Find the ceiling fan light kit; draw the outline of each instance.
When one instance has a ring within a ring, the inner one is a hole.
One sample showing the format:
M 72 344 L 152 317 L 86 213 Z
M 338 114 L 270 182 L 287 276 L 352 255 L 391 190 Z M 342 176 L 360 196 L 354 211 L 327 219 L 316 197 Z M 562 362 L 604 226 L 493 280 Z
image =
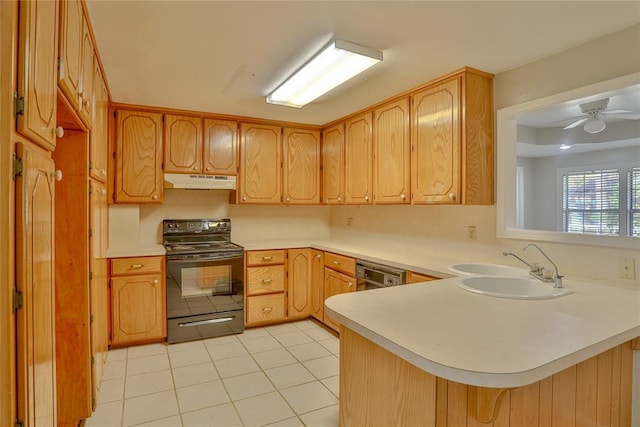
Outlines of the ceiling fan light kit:
M 583 127 L 584 131 L 591 134 L 595 134 L 600 132 L 604 130 L 606 126 L 605 122 L 597 118 L 592 118 L 594 119 L 589 118 L 591 119 L 587 120 Z
M 316 99 L 322 95 L 381 61 L 383 57 L 382 52 L 341 40 L 333 40 L 321 50 L 266 97 L 267 103 L 300 108 Z
M 580 104 L 580 108 L 583 114 L 574 121 L 562 129 L 564 130 L 571 129 L 583 124 L 583 130 L 588 133 L 595 134 L 603 131 L 607 125 L 604 118 L 615 118 L 619 120 L 636 120 L 640 119 L 640 113 L 628 110 L 607 110 L 610 98 L 604 98 L 602 99 L 586 103 Z

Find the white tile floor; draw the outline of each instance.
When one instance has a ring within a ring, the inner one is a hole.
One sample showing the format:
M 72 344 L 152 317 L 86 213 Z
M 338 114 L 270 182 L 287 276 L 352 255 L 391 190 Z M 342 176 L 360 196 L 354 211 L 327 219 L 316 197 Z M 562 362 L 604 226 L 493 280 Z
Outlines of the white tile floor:
M 86 422 L 86 427 L 151 426 L 183 427 L 244 426 L 301 426 L 334 427 L 338 425 L 338 406 L 339 340 L 310 319 L 297 322 L 245 330 L 244 334 L 170 345 L 154 344 L 109 351 L 99 395 L 97 411 Z

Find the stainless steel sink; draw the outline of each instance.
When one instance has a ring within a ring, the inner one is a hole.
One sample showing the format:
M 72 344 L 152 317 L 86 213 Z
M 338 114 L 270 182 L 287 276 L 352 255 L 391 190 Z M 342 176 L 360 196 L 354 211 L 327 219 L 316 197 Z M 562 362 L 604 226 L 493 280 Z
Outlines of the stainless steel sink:
M 503 298 L 520 299 L 552 299 L 573 293 L 568 288 L 555 288 L 550 284 L 541 282 L 537 280 L 524 277 L 490 276 L 470 276 L 458 279 L 458 286 L 467 291 L 479 294 Z

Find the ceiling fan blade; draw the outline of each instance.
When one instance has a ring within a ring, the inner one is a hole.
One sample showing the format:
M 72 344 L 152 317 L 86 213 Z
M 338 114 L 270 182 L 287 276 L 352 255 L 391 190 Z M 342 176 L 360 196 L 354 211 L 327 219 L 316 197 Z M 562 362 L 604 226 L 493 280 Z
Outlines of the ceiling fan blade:
M 611 110 L 606 110 L 602 112 L 605 114 L 609 114 L 626 113 L 633 113 L 635 112 L 630 110 L 614 109 L 609 109 Z
M 606 112 L 605 116 L 607 117 L 621 119 L 637 120 L 640 119 L 640 113 L 629 112 L 621 113 L 616 113 Z
M 563 130 L 571 129 L 572 128 L 576 127 L 585 122 L 590 118 L 586 117 L 577 120 L 570 124 L 564 127 Z

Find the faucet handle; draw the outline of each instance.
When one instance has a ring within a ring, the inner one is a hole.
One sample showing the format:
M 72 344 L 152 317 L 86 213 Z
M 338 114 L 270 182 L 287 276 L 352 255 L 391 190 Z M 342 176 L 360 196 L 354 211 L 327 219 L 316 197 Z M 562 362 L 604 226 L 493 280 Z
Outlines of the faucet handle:
M 537 263 L 532 263 L 530 266 L 531 272 L 542 274 L 544 269 L 543 266 Z

